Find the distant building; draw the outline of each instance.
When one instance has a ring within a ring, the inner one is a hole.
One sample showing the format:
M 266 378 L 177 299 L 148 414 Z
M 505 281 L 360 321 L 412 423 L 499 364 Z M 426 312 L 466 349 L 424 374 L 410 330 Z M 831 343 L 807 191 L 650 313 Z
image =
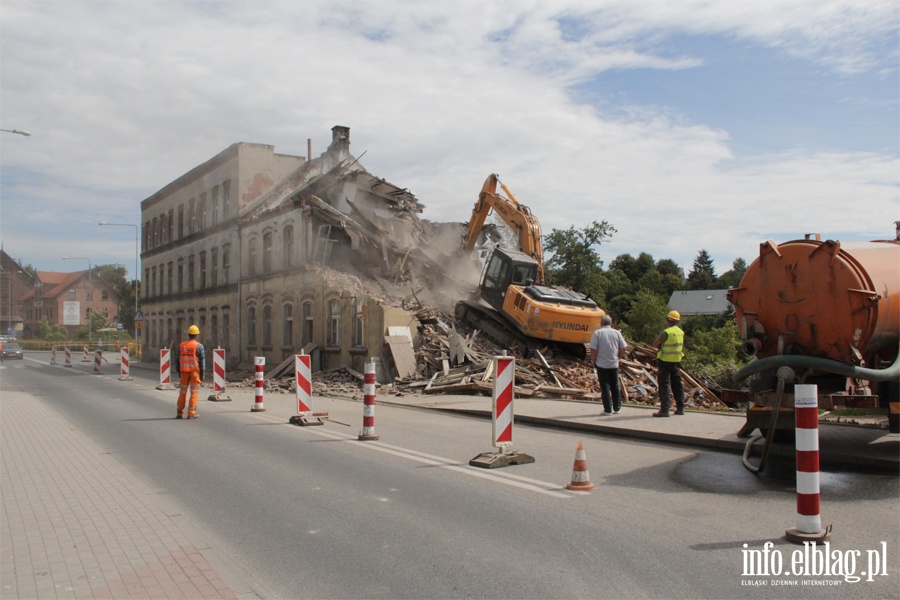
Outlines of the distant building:
M 673 292 L 668 302 L 668 307 L 673 310 L 677 310 L 682 316 L 717 315 L 733 311 L 733 307 L 726 298 L 727 290 L 690 290 L 688 291 L 677 291 Z
M 78 329 L 87 325 L 90 312 L 102 314 L 107 320 L 114 321 L 118 319 L 119 297 L 114 287 L 87 270 L 69 273 L 28 270 L 0 248 L 0 335 L 12 335 L 19 338 L 34 338 L 40 336 L 40 321 L 45 318 L 50 325 L 65 325 L 70 338 L 74 338 Z

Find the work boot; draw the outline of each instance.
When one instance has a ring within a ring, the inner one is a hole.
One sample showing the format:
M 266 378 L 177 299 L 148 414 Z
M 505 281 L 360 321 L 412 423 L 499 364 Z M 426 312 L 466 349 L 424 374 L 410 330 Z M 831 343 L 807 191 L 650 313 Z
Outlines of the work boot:
M 683 409 L 678 409 L 673 413 L 676 415 L 683 415 L 685 414 Z
M 181 419 L 183 418 L 183 414 L 182 413 L 178 413 L 175 418 L 177 419 Z
M 670 415 L 669 411 L 667 410 L 660 410 L 660 411 L 653 413 L 653 417 L 669 417 Z
M 196 413 L 192 414 L 193 413 L 189 413 L 187 417 L 189 419 L 195 419 L 199 416 Z

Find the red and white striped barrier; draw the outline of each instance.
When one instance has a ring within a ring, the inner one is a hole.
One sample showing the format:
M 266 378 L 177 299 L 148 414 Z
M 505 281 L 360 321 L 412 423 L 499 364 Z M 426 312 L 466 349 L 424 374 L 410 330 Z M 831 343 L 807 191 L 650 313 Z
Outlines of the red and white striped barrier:
M 328 413 L 312 413 L 312 406 L 311 361 L 311 356 L 302 353 L 295 356 L 295 377 L 297 400 L 297 408 L 299 415 L 291 417 L 289 422 L 296 425 L 306 426 L 311 425 L 324 425 L 323 417 L 328 418 Z
M 376 373 L 374 360 L 365 364 L 363 394 L 364 392 L 363 428 L 358 437 L 359 440 L 378 440 L 380 436 L 375 434 L 375 420 L 374 416 Z
M 71 350 L 68 344 L 65 348 L 65 367 L 73 368 L 71 357 Z
M 214 393 L 207 398 L 211 401 L 231 401 L 231 398 L 225 394 L 226 377 L 225 376 L 226 371 L 225 364 L 225 349 L 218 348 L 213 351 L 213 381 Z
M 796 472 L 797 504 L 796 527 L 785 531 L 786 538 L 795 543 L 802 543 L 812 541 L 829 541 L 831 537 L 831 525 L 826 529 L 822 528 L 820 512 L 819 445 L 818 420 L 818 398 L 816 385 L 795 385 L 794 392 L 796 451 Z
M 102 350 L 98 349 L 96 350 L 93 370 L 93 374 L 102 374 L 101 366 L 102 356 Z
M 163 347 L 160 351 L 160 367 L 159 384 L 155 389 L 162 390 L 172 390 L 174 388 L 171 382 L 171 351 Z
M 83 349 L 83 356 L 81 362 L 90 362 L 88 346 L 84 344 Z
M 265 357 L 255 357 L 255 402 L 251 409 L 252 412 L 264 412 L 264 379 Z
M 127 345 L 120 348 L 120 375 L 119 380 L 124 381 L 132 380 L 130 373 L 130 357 Z
M 482 453 L 469 461 L 469 465 L 486 468 L 495 468 L 518 464 L 532 463 L 535 459 L 529 455 L 519 452 L 509 452 L 508 447 L 512 444 L 513 436 L 514 412 L 513 408 L 515 371 L 515 359 L 504 352 L 502 356 L 494 357 L 494 371 L 492 414 L 492 445 L 500 451 L 493 453 Z
M 51 347 L 51 357 L 50 364 L 53 365 L 57 365 L 56 357 L 56 353 L 57 349 L 55 345 Z
M 514 358 L 510 356 L 495 357 L 495 376 L 493 384 L 493 446 L 497 448 L 503 448 L 511 445 L 513 438 L 513 393 L 515 366 Z

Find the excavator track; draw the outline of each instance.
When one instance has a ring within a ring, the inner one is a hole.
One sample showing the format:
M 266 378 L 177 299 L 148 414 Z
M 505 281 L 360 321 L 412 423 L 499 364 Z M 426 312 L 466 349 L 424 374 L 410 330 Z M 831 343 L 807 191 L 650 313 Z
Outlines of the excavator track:
M 472 301 L 464 300 L 457 303 L 455 310 L 455 316 L 460 320 L 481 331 L 492 340 L 501 346 L 513 351 L 524 358 L 528 358 L 533 352 L 549 345 L 583 361 L 587 352 L 586 344 L 572 344 L 556 343 L 527 336 L 517 329 L 511 326 L 493 309 Z

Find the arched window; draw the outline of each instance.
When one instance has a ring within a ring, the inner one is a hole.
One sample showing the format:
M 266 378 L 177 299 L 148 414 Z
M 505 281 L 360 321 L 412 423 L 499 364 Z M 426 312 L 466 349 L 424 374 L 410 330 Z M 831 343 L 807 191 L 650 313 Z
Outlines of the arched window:
M 289 268 L 293 266 L 293 237 L 294 231 L 293 226 L 285 226 L 282 232 L 283 250 L 283 264 L 284 268 Z
M 274 234 L 271 232 L 266 232 L 263 237 L 263 273 L 271 273 L 273 266 L 273 250 Z
M 263 322 L 262 345 L 265 347 L 272 347 L 272 305 L 265 305 L 263 308 Z
M 340 302 L 336 299 L 328 301 L 328 332 L 326 345 L 330 347 L 340 347 Z
M 312 301 L 305 301 L 302 305 L 302 316 L 303 320 L 301 334 L 301 346 L 306 346 L 313 341 L 314 324 L 313 311 L 314 306 Z
M 248 335 L 248 346 L 255 347 L 256 345 L 256 334 L 257 318 L 256 307 L 249 307 L 247 311 Z
M 256 237 L 249 240 L 248 247 L 248 275 L 252 276 L 256 275 L 257 242 Z

